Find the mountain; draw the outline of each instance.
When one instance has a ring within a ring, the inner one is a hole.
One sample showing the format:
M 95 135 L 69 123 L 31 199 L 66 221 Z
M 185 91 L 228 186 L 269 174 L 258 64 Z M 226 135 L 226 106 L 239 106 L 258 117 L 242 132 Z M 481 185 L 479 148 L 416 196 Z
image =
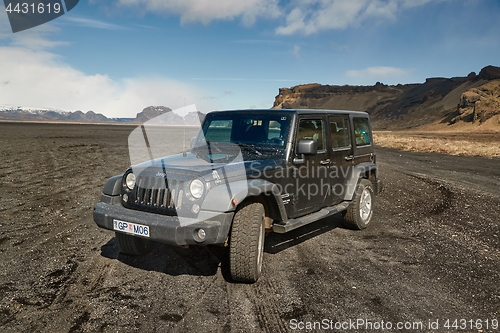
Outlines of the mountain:
M 154 119 L 153 123 L 172 125 L 182 125 L 186 126 L 199 125 L 204 120 L 205 114 L 198 112 L 190 112 L 183 117 L 173 112 L 170 108 L 162 106 L 149 106 L 139 113 L 133 121 L 135 123 L 144 123 L 153 119 Z
M 48 121 L 73 122 L 108 122 L 115 121 L 101 114 L 98 114 L 92 111 L 85 113 L 81 111 L 70 112 L 58 110 L 16 107 L 18 108 L 9 107 L 11 108 L 4 108 L 0 109 L 0 120 L 27 121 L 43 122 Z
M 290 88 L 281 88 L 272 108 L 344 109 L 366 111 L 371 115 L 374 128 L 379 129 L 396 129 L 413 128 L 435 123 L 444 126 L 454 126 L 461 123 L 474 122 L 480 125 L 487 123 L 500 124 L 500 97 L 499 93 L 500 75 L 500 67 L 487 66 L 477 75 L 473 72 L 465 77 L 441 78 L 428 78 L 425 83 L 388 85 L 378 82 L 373 86 L 345 86 L 322 85 L 317 83 L 301 85 Z
M 173 112 L 170 108 L 162 106 L 150 106 L 137 113 L 136 118 L 108 118 L 101 114 L 90 111 L 85 113 L 79 110 L 72 112 L 57 110 L 15 107 L 0 107 L 0 120 L 21 121 L 48 122 L 73 122 L 96 123 L 144 123 L 161 115 L 161 123 L 171 125 L 199 125 L 204 118 L 205 114 L 198 112 L 191 112 L 183 117 Z
M 103 122 L 112 121 L 109 119 L 105 116 L 101 114 L 97 114 L 92 111 L 88 111 L 87 113 L 83 113 L 82 111 L 76 111 L 71 113 L 65 118 L 70 121 L 85 122 Z
M 182 117 L 179 116 L 171 112 L 172 111 L 170 108 L 162 106 L 151 106 L 144 108 L 141 112 L 137 113 L 137 117 L 132 121 L 138 123 L 143 123 L 148 121 L 161 115 L 168 113 L 168 118 L 175 124 L 182 122 Z

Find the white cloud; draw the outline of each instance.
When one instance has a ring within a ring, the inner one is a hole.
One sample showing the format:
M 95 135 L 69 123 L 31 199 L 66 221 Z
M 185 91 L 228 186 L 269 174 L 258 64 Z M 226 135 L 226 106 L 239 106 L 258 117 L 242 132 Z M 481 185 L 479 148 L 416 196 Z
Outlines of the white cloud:
M 162 77 L 147 77 L 143 78 L 134 78 L 124 80 L 120 87 L 119 91 L 109 96 L 108 100 L 101 106 L 102 110 L 109 110 L 115 114 L 118 114 L 127 110 L 130 115 L 142 111 L 143 108 L 150 105 L 161 105 L 169 107 L 173 109 L 182 107 L 186 105 L 197 104 L 199 111 L 206 111 L 212 108 L 211 103 L 204 102 L 202 96 L 205 94 L 197 88 L 178 81 Z
M 56 32 L 60 30 L 48 22 L 47 24 L 18 33 L 8 36 L 10 40 L 10 46 L 25 48 L 32 50 L 43 50 L 50 49 L 55 47 L 69 45 L 70 42 L 49 40 L 44 37 L 45 34 L 50 33 Z
M 218 20 L 228 20 L 241 19 L 244 24 L 251 25 L 259 18 L 279 19 L 284 18 L 285 22 L 275 30 L 278 35 L 288 35 L 299 34 L 308 35 L 333 29 L 344 29 L 350 26 L 357 25 L 371 18 L 394 20 L 401 11 L 414 7 L 421 6 L 429 2 L 446 1 L 450 0 L 317 0 L 292 0 L 288 1 L 270 0 L 219 0 L 215 1 L 211 0 L 115 0 L 111 2 L 107 0 L 89 0 L 93 3 L 98 3 L 103 6 L 129 10 L 143 14 L 150 13 L 156 15 L 179 15 L 182 23 L 193 22 L 199 22 L 206 24 Z
M 74 23 L 80 26 L 86 27 L 97 28 L 95 29 L 116 30 L 130 30 L 130 28 L 98 20 L 86 18 L 70 16 L 65 18 L 67 19 L 66 20 Z
M 247 0 L 243 1 L 225 0 L 219 0 L 215 1 L 211 0 L 116 0 L 115 2 L 118 7 L 130 8 L 143 13 L 147 12 L 157 14 L 171 14 L 180 15 L 182 23 L 191 22 L 200 22 L 207 24 L 215 20 L 231 20 L 237 18 L 241 18 L 244 24 L 249 25 L 253 24 L 258 17 L 276 17 L 279 15 L 278 0 Z M 104 3 L 108 6 L 108 0 L 93 0 L 94 3 Z
M 316 0 L 314 1 L 309 1 L 298 4 L 287 16 L 285 26 L 277 27 L 276 34 L 289 35 L 299 33 L 309 35 L 320 31 L 334 29 L 341 29 L 345 28 L 353 22 L 360 15 L 367 5 L 368 0 L 352 0 L 348 2 L 339 0 Z
M 16 33 L 12 33 L 7 15 L 0 14 L 0 40 L 5 40 L 12 46 L 23 47 L 34 50 L 41 50 L 69 44 L 68 42 L 60 41 L 54 41 L 46 39 L 43 35 L 56 33 L 60 30 L 55 25 L 49 22 L 33 28 Z
M 353 0 L 348 1 L 342 0 L 309 0 L 301 1 L 297 0 L 292 2 L 287 15 L 285 24 L 276 29 L 276 33 L 280 35 L 289 35 L 298 34 L 309 35 L 320 32 L 335 29 L 344 29 L 350 26 L 357 25 L 364 21 L 372 18 L 385 19 L 395 19 L 398 13 L 405 9 L 422 5 L 432 1 L 443 1 L 441 0 Z
M 20 47 L 0 47 L 0 99 L 3 105 L 26 106 L 57 109 L 70 111 L 81 110 L 85 112 L 91 110 L 95 112 L 102 113 L 109 117 L 133 117 L 145 107 L 151 105 L 164 105 L 174 109 L 192 103 L 199 104 L 200 110 L 212 107 L 206 102 L 199 102 L 197 96 L 204 95 L 198 89 L 180 82 L 161 77 L 151 78 L 132 78 L 118 81 L 101 74 L 88 75 L 72 68 L 61 62 L 58 56 L 46 51 L 30 50 Z
M 92 111 L 104 114 L 109 117 L 133 117 L 145 107 L 152 105 L 163 105 L 173 109 L 196 103 L 202 111 L 212 109 L 212 105 L 198 97 L 206 94 L 195 86 L 163 77 L 144 77 L 115 80 L 99 73 L 89 74 L 79 71 L 64 63 L 62 58 L 48 50 L 54 47 L 69 44 L 48 39 L 45 35 L 55 35 L 60 29 L 50 22 L 15 34 L 11 32 L 6 15 L 0 15 L 0 39 L 5 45 L 0 47 L 0 103 L 3 105 L 52 109 L 71 111 Z M 90 19 L 73 19 L 69 21 L 104 29 L 117 29 L 121 27 Z
M 399 78 L 404 77 L 412 73 L 414 69 L 397 68 L 393 67 L 387 67 L 379 66 L 377 67 L 371 67 L 361 70 L 349 70 L 346 72 L 346 76 L 356 78 L 371 78 L 375 79 L 390 78 Z
M 297 45 L 297 44 L 293 46 L 293 48 L 292 53 L 294 57 L 299 58 L 300 56 L 300 49 L 301 49 L 299 45 Z

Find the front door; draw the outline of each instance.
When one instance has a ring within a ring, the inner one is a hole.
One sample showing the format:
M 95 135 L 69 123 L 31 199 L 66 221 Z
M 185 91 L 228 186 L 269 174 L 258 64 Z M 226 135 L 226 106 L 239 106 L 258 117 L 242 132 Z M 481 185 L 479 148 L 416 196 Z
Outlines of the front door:
M 304 215 L 318 210 L 323 207 L 331 194 L 329 177 L 330 161 L 328 155 L 326 140 L 326 118 L 322 116 L 312 116 L 300 118 L 298 122 L 297 134 L 295 142 L 295 151 L 296 157 L 303 161 L 294 165 L 294 177 L 289 181 L 294 181 L 294 206 L 297 216 Z M 298 142 L 302 140 L 312 140 L 317 142 L 318 149 L 317 154 L 299 156 L 297 153 Z

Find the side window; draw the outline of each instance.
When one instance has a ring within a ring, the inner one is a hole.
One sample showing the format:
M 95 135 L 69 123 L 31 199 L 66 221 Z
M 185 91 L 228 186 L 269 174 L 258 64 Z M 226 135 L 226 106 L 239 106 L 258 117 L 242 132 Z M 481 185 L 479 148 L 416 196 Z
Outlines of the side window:
M 349 122 L 347 117 L 329 117 L 331 136 L 332 144 L 332 148 L 334 149 L 350 147 L 351 146 L 349 126 Z
M 300 119 L 299 126 L 297 136 L 297 142 L 303 140 L 311 139 L 318 142 L 318 151 L 325 150 L 324 137 L 324 130 L 323 121 L 319 119 Z
M 371 144 L 370 139 L 371 135 L 370 130 L 369 123 L 367 118 L 363 118 L 355 117 L 353 120 L 354 129 L 356 144 L 358 146 L 369 145 Z
M 225 142 L 230 142 L 232 122 L 232 120 L 213 120 L 206 129 L 204 135 L 206 141 Z

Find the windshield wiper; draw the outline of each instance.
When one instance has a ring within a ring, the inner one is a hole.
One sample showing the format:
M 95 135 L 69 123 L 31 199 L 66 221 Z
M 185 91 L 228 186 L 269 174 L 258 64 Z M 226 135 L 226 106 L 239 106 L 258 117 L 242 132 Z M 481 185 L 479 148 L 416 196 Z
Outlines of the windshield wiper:
M 238 143 L 239 146 L 243 148 L 245 148 L 251 151 L 257 155 L 261 156 L 262 154 L 255 146 L 255 145 L 248 144 L 242 143 Z
M 222 153 L 222 149 L 219 147 L 219 143 L 217 142 L 206 141 L 206 142 L 208 149 L 209 153 L 213 154 L 214 153 L 213 150 L 218 153 Z

